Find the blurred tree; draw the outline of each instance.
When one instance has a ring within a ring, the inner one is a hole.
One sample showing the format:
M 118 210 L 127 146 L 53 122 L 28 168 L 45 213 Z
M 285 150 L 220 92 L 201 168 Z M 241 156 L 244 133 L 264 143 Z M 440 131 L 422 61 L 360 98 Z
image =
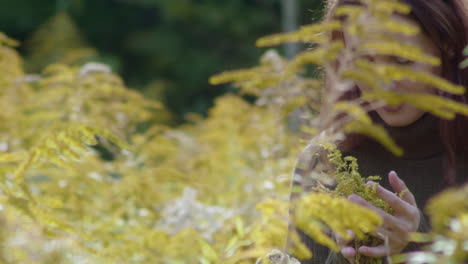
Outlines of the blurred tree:
M 129 86 L 141 90 L 149 97 L 156 97 L 163 102 L 182 119 L 185 113 L 191 112 L 205 113 L 212 104 L 212 99 L 232 89 L 230 86 L 216 87 L 210 86 L 207 81 L 210 76 L 219 71 L 249 66 L 255 63 L 263 51 L 254 47 L 255 40 L 261 36 L 281 30 L 282 12 L 281 0 L 227 0 L 223 1 L 209 0 L 105 0 L 98 1 L 88 0 L 18 0 L 14 1 L 0 0 L 0 23 L 7 34 L 23 42 L 27 39 L 34 39 L 33 34 L 40 25 L 45 25 L 60 12 L 66 10 L 82 35 L 76 37 L 97 50 L 99 55 L 92 59 L 111 65 L 114 71 L 123 76 Z M 299 24 L 305 24 L 321 16 L 321 12 L 313 12 L 309 10 L 321 10 L 322 0 L 297 0 L 300 5 Z M 22 52 L 39 61 L 46 61 L 33 55 L 37 42 L 30 40 L 27 49 L 22 48 Z M 49 43 L 50 51 L 59 50 L 60 42 Z M 37 71 L 40 63 L 28 61 L 28 65 L 38 65 L 30 69 Z M 61 19 L 69 24 L 69 20 Z M 48 63 L 54 59 L 48 58 Z M 55 41 L 51 38 L 46 40 Z
M 296 0 L 282 0 L 282 24 L 283 32 L 291 32 L 297 30 L 299 19 L 298 15 L 299 9 L 299 2 Z M 292 58 L 298 51 L 298 47 L 297 43 L 289 43 L 285 45 L 285 53 L 287 58 Z

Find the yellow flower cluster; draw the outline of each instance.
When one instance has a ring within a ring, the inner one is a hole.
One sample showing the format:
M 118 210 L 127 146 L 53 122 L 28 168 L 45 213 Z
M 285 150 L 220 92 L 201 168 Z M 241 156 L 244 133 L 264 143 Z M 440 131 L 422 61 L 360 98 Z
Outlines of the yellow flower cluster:
M 361 240 L 365 239 L 367 235 L 376 231 L 377 227 L 382 224 L 382 220 L 378 214 L 368 209 L 359 206 L 351 202 L 345 198 L 336 196 L 328 193 L 311 193 L 302 198 L 297 202 L 295 211 L 296 215 L 295 220 L 295 224 L 307 234 L 319 243 L 324 245 L 337 252 L 339 251 L 339 247 L 333 239 L 323 231 L 325 226 L 328 227 L 336 233 L 345 238 L 349 238 L 349 234 L 345 230 L 353 230 L 357 238 Z
M 75 263 L 80 259 L 93 263 L 218 263 L 222 262 L 251 263 L 272 249 L 260 243 L 254 245 L 252 236 L 264 241 L 265 227 L 254 207 L 267 196 L 274 194 L 289 197 L 289 176 L 299 144 L 287 124 L 286 109 L 305 102 L 298 91 L 279 108 L 272 104 L 286 92 L 278 89 L 265 95 L 263 104 L 253 105 L 234 95 L 219 97 L 206 120 L 192 115 L 191 123 L 172 129 L 158 120 L 167 113 L 160 103 L 148 100 L 138 93 L 126 88 L 120 78 L 103 65 L 88 63 L 81 65 L 52 64 L 39 75 L 24 75 L 20 66 L 13 58 L 20 58 L 9 45 L 15 42 L 4 37 L 2 50 L 15 56 L 1 56 L 9 69 L 18 66 L 17 75 L 2 75 L 5 81 L 1 87 L 0 100 L 6 109 L 0 114 L 2 130 L 0 134 L 0 189 L 0 217 L 5 223 L 1 228 L 4 247 L 0 251 L 0 259 L 12 263 L 29 262 L 33 259 L 38 263 Z M 196 198 L 186 202 L 180 197 L 188 189 L 195 190 Z M 153 123 L 148 129 L 141 130 L 141 124 Z M 16 237 L 24 237 L 21 243 L 12 241 Z M 7 251 L 12 243 L 16 243 L 15 250 Z M 287 229 L 282 234 L 286 239 Z
M 432 232 L 428 233 L 416 233 L 412 234 L 412 240 L 416 242 L 422 242 L 427 243 L 420 252 L 413 252 L 396 256 L 392 258 L 395 263 L 407 263 L 411 264 L 422 263 L 427 263 L 431 264 L 440 263 L 465 263 L 468 258 L 468 252 L 467 248 L 468 240 L 468 184 L 458 188 L 452 188 L 445 191 L 430 200 L 425 209 L 426 213 L 431 217 Z
M 390 104 L 410 103 L 425 109 L 431 104 L 434 114 L 450 119 L 456 113 L 467 113 L 466 107 L 438 98 L 403 95 L 383 91 L 381 79 L 387 82 L 404 78 L 429 84 L 447 92 L 462 93 L 463 89 L 435 77 L 391 65 L 375 65 L 354 57 L 353 49 L 330 37 L 333 30 L 346 30 L 353 36 L 356 46 L 379 54 L 399 56 L 429 64 L 437 64 L 436 59 L 425 55 L 416 47 L 400 47 L 386 38 L 383 31 L 413 35 L 419 29 L 392 21 L 388 16 L 394 11 L 409 13 L 408 6 L 393 0 L 361 0 L 367 4 L 361 7 L 339 7 L 336 16 L 349 16 L 349 24 L 334 20 L 301 28 L 298 32 L 270 36 L 258 40 L 258 46 L 270 46 L 292 41 L 314 42 L 314 49 L 302 52 L 289 61 L 270 50 L 261 58 L 260 65 L 250 69 L 223 73 L 210 79 L 213 84 L 233 82 L 240 87 L 241 93 L 254 95 L 258 98 L 252 105 L 233 93 L 217 99 L 206 119 L 191 114 L 189 123 L 173 128 L 164 123 L 168 113 L 160 103 L 146 99 L 140 94 L 125 87 L 124 82 L 105 65 L 79 62 L 84 57 L 83 42 L 51 60 L 67 63 L 48 65 L 40 75 L 25 75 L 21 66 L 22 60 L 13 48 L 18 44 L 0 33 L 0 103 L 4 109 L 0 114 L 0 242 L 0 262 L 9 263 L 155 263 L 250 264 L 270 252 L 264 260 L 297 262 L 272 249 L 286 249 L 299 258 L 308 259 L 314 255 L 302 242 L 294 226 L 335 251 L 339 248 L 329 235 L 332 231 L 346 237 L 345 230 L 352 229 L 360 240 L 375 231 L 381 220 L 376 214 L 349 202 L 341 196 L 356 193 L 388 212 L 388 206 L 377 198 L 373 187 L 364 186 L 365 181 L 376 177 L 363 178 L 357 172 L 357 161 L 351 157 L 344 157 L 331 143 L 321 145 L 328 153 L 326 158 L 336 170 L 311 173 L 311 182 L 326 178 L 338 182 L 335 191 L 315 188 L 324 192 L 303 194 L 289 202 L 291 175 L 301 145 L 298 135 L 307 140 L 308 150 L 338 138 L 345 132 L 360 132 L 376 138 L 396 154 L 402 153 L 382 127 L 375 126 L 358 100 L 339 104 L 338 99 L 353 81 L 363 81 L 375 88 L 362 98 L 369 100 L 384 100 Z M 433 202 L 430 213 L 435 215 L 436 232 L 444 233 L 450 243 L 466 241 L 466 189 L 459 194 L 448 194 Z M 332 89 L 323 93 L 324 81 L 316 76 L 310 77 L 306 68 L 311 64 L 329 70 L 337 66 L 336 59 L 340 66 L 324 83 Z M 67 16 L 61 14 L 53 19 L 40 36 L 60 31 L 64 27 L 55 27 L 55 22 L 73 28 Z M 370 28 L 359 19 L 373 15 L 381 21 Z M 453 259 L 457 261 L 463 258 L 461 247 L 456 247 Z M 45 45 L 34 58 L 40 58 L 52 50 Z M 461 210 L 458 214 L 445 204 L 453 200 Z M 351 118 L 345 122 L 333 122 L 343 115 Z

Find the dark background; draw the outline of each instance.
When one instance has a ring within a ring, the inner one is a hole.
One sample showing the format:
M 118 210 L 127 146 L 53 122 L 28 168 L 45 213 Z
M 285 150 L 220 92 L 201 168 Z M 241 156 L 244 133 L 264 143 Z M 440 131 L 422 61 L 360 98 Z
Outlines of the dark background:
M 174 115 L 176 122 L 183 121 L 184 114 L 191 112 L 205 114 L 215 97 L 235 89 L 228 85 L 224 86 L 209 86 L 208 79 L 211 75 L 226 70 L 252 66 L 256 64 L 259 56 L 266 50 L 255 48 L 255 39 L 265 35 L 281 32 L 282 12 L 282 0 L 0 0 L 0 31 L 21 42 L 19 50 L 25 59 L 25 67 L 29 73 L 39 72 L 48 64 L 59 61 L 68 56 L 71 62 L 74 57 L 84 57 L 88 60 L 102 62 L 110 65 L 116 73 L 122 76 L 129 87 L 139 90 L 149 97 L 163 101 Z M 323 8 L 322 0 L 297 0 L 300 11 L 296 18 L 298 25 L 308 24 L 320 18 Z M 75 50 L 70 56 L 69 50 Z

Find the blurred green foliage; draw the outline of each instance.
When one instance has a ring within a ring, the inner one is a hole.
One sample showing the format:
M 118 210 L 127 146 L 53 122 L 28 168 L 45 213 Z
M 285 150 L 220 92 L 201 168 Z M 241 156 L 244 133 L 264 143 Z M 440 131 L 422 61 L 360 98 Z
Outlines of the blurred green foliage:
M 207 81 L 210 76 L 220 71 L 249 66 L 255 63 L 263 50 L 255 48 L 255 40 L 264 35 L 281 31 L 281 0 L 88 0 L 0 0 L 0 30 L 23 43 L 20 50 L 27 59 L 26 64 L 30 72 L 38 72 L 44 66 L 57 59 L 65 48 L 64 39 L 68 39 L 70 48 L 93 48 L 97 51 L 92 60 L 109 64 L 119 74 L 123 77 L 129 86 L 140 90 L 150 97 L 163 101 L 181 120 L 186 112 L 205 113 L 212 104 L 213 98 L 233 89 L 229 86 L 219 87 L 210 86 Z M 299 19 L 299 24 L 306 24 L 321 17 L 322 0 L 299 0 L 301 13 Z M 50 23 L 54 18 L 70 25 L 62 25 L 62 31 L 56 29 L 48 31 L 45 38 L 37 37 L 38 29 Z M 71 21 L 56 18 L 60 11 L 65 11 L 71 17 Z M 55 31 L 57 36 L 52 39 L 50 31 Z M 51 42 L 44 48 L 44 40 Z

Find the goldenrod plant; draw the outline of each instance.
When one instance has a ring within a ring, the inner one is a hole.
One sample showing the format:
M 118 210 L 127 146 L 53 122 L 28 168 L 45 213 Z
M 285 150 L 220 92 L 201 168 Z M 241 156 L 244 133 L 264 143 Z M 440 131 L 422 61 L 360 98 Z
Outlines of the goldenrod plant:
M 33 33 L 31 37 L 27 39 L 25 45 L 28 52 L 28 56 L 26 62 L 26 68 L 31 72 L 37 72 L 41 71 L 47 66 L 54 63 L 62 63 L 70 65 L 77 65 L 84 62 L 97 55 L 97 51 L 88 45 L 81 35 L 80 31 L 68 13 L 61 11 L 51 17 Z
M 295 58 L 285 63 L 281 72 L 268 71 L 266 67 L 260 67 L 223 73 L 212 78 L 211 83 L 216 84 L 226 82 L 237 82 L 243 91 L 255 93 L 265 87 L 290 85 L 288 87 L 308 87 L 320 90 L 321 86 L 305 86 L 310 83 L 318 83 L 314 79 L 296 84 L 293 80 L 305 78 L 300 76 L 308 65 L 320 66 L 334 75 L 327 78 L 331 91 L 327 91 L 321 105 L 314 106 L 323 108 L 318 117 L 320 129 L 330 135 L 340 132 L 350 132 L 366 134 L 379 141 L 395 154 L 401 155 L 402 151 L 392 140 L 383 128 L 373 124 L 367 112 L 383 104 L 396 105 L 403 103 L 412 104 L 438 116 L 451 119 L 458 113 L 467 115 L 468 109 L 465 105 L 433 95 L 411 94 L 401 94 L 384 88 L 391 82 L 406 79 L 431 85 L 440 90 L 456 94 L 465 93 L 465 88 L 428 73 L 418 72 L 402 65 L 375 63 L 367 60 L 366 55 L 376 55 L 395 56 L 414 61 L 434 65 L 440 65 L 440 59 L 423 53 L 420 47 L 390 39 L 387 34 L 415 35 L 420 31 L 418 27 L 393 20 L 389 15 L 395 12 L 406 14 L 410 12 L 410 7 L 396 0 L 377 1 L 373 0 L 361 0 L 364 5 L 354 6 L 339 6 L 334 13 L 334 18 L 318 24 L 304 26 L 296 32 L 273 35 L 259 39 L 257 44 L 260 48 L 291 42 L 302 42 L 312 44 L 311 48 L 298 54 Z M 365 91 L 360 99 L 355 101 L 338 102 L 345 92 L 351 89 L 355 82 L 362 82 L 373 88 L 369 91 Z M 334 30 L 339 30 L 349 37 L 347 45 L 343 44 L 343 39 L 333 39 L 330 33 Z M 337 123 L 337 116 L 344 113 L 350 117 Z M 360 100 L 368 100 L 371 106 L 363 108 Z M 345 22 L 339 20 L 340 15 L 350 18 Z M 376 19 L 375 23 L 365 23 L 370 19 Z
M 362 58 L 366 52 L 397 56 L 436 65 L 439 60 L 423 54 L 417 47 L 401 46 L 384 38 L 385 31 L 414 35 L 419 29 L 392 21 L 388 16 L 392 11 L 409 12 L 408 7 L 392 0 L 366 0 L 367 6 L 337 8 L 337 15 L 347 15 L 352 18 L 347 24 L 335 19 L 316 25 L 306 26 L 297 32 L 277 35 L 260 39 L 259 46 L 269 46 L 291 41 L 312 42 L 311 47 L 290 61 L 269 50 L 255 68 L 221 74 L 212 78 L 211 83 L 235 82 L 242 94 L 252 94 L 257 99 L 251 104 L 238 95 L 228 94 L 218 98 L 205 119 L 195 114 L 187 116 L 188 122 L 178 127 L 170 127 L 157 120 L 167 113 L 163 105 L 127 88 L 121 78 L 105 65 L 58 58 L 37 75 L 25 74 L 22 59 L 14 49 L 19 43 L 0 33 L 0 100 L 2 104 L 0 142 L 0 261 L 4 263 L 196 263 L 209 264 L 298 263 L 295 259 L 281 252 L 288 248 L 300 259 L 314 256 L 290 227 L 297 226 L 321 243 L 337 251 L 337 245 L 329 234 L 333 232 L 346 237 L 345 230 L 351 229 L 361 241 L 374 232 L 382 220 L 375 214 L 341 197 L 351 193 L 358 193 L 382 208 L 387 208 L 376 197 L 372 186 L 364 186 L 364 178 L 357 174 L 357 161 L 349 157 L 343 158 L 332 144 L 346 132 L 361 132 L 374 137 L 396 154 L 402 153 L 382 127 L 375 126 L 358 100 L 338 104 L 338 99 L 354 81 L 364 81 L 374 88 L 365 94 L 365 100 L 377 99 L 371 106 L 402 103 L 431 104 L 431 112 L 450 119 L 456 113 L 466 113 L 466 107 L 439 97 L 411 97 L 382 89 L 386 83 L 403 77 L 431 84 L 446 92 L 461 93 L 464 89 L 436 77 L 412 71 L 402 66 L 375 64 Z M 330 69 L 334 59 L 340 61 L 336 76 L 306 75 L 308 64 Z M 353 46 L 348 46 L 328 34 L 335 29 L 346 31 L 352 37 Z M 360 22 L 362 17 L 376 17 L 375 28 Z M 337 181 L 338 187 L 334 192 L 323 187 Z M 291 178 L 298 182 L 291 201 Z M 331 83 L 336 90 L 323 92 L 323 85 Z M 321 161 L 313 170 L 307 170 L 316 158 Z M 369 40 L 367 32 L 383 31 Z M 319 185 L 321 192 L 303 192 Z M 451 213 L 436 209 L 442 218 Z M 291 174 L 295 167 L 306 172 Z M 447 228 L 433 230 L 445 234 Z M 454 218 L 467 218 L 457 214 Z M 339 119 L 345 113 L 346 119 Z
M 420 251 L 397 256 L 393 258 L 394 263 L 408 263 L 412 264 L 433 263 L 465 263 L 468 258 L 468 251 L 467 247 L 468 243 L 468 185 L 462 187 L 449 189 L 431 199 L 426 207 L 427 214 L 431 216 L 431 225 L 433 229 L 431 233 L 416 233 L 412 235 L 412 240 L 417 242 L 426 243 L 426 246 Z
M 266 225 L 255 205 L 267 197 L 277 195 L 287 200 L 289 192 L 289 178 L 299 146 L 288 126 L 271 105 L 280 95 L 266 97 L 262 105 L 251 105 L 237 95 L 227 95 L 219 98 L 206 120 L 192 114 L 189 123 L 177 128 L 170 128 L 162 123 L 155 123 L 160 115 L 165 113 L 162 105 L 126 88 L 122 80 L 105 65 L 90 63 L 82 65 L 53 64 L 37 75 L 24 75 L 21 58 L 12 47 L 18 43 L 2 35 L 1 64 L 5 69 L 2 81 L 0 100 L 6 109 L 0 114 L 2 119 L 1 148 L 1 170 L 0 215 L 3 222 L 0 256 L 5 263 L 37 262 L 42 263 L 75 263 L 82 261 L 93 263 L 218 263 L 239 260 L 234 263 L 251 263 L 285 241 L 287 233 L 287 218 L 279 240 L 269 246 L 254 242 L 264 239 Z
M 1 87 L 7 87 L 12 84 L 15 80 L 24 74 L 22 67 L 22 61 L 20 57 L 16 51 L 13 48 L 18 46 L 20 44 L 18 42 L 10 38 L 3 33 L 0 33 L 0 47 L 2 55 L 0 59 L 0 69 L 3 73 L 0 79 L 0 83 Z
M 363 208 L 345 202 L 348 196 L 354 194 L 358 195 L 371 203 L 385 212 L 392 214 L 393 210 L 388 204 L 377 196 L 376 192 L 377 184 L 371 185 L 365 184 L 370 181 L 377 181 L 381 179 L 379 176 L 371 176 L 365 177 L 361 176 L 358 170 L 358 162 L 356 158 L 351 156 L 343 157 L 341 153 L 336 146 L 330 143 L 325 143 L 320 145 L 326 152 L 327 158 L 330 164 L 330 168 L 335 171 L 331 173 L 336 181 L 336 185 L 332 191 L 323 185 L 319 184 L 312 189 L 317 192 L 329 194 L 335 202 L 340 199 L 343 203 L 342 216 L 329 216 L 328 210 L 337 213 L 340 207 L 334 208 L 331 203 L 324 203 L 314 202 L 315 208 L 308 208 L 308 211 L 298 211 L 296 217 L 296 225 L 303 230 L 308 230 L 308 228 L 303 226 L 298 223 L 299 219 L 303 218 L 309 214 L 311 210 L 315 216 L 309 216 L 304 219 L 316 219 L 318 224 L 316 229 L 319 229 L 321 223 L 325 223 L 336 234 L 346 239 L 350 239 L 349 234 L 346 230 L 352 230 L 356 237 L 354 240 L 354 248 L 357 249 L 362 245 L 375 246 L 385 242 L 377 237 L 376 228 L 382 224 L 382 219 L 373 212 L 369 212 Z M 336 252 L 339 252 L 339 247 L 329 236 L 325 236 L 321 239 L 313 234 L 309 235 L 315 238 L 318 243 L 325 245 Z M 354 258 L 354 263 L 382 263 L 381 259 L 368 258 L 357 253 Z M 326 220 L 326 217 L 331 217 Z
M 20 215 L 5 226 L 20 225 L 19 230 L 31 228 L 44 235 L 57 238 L 74 236 L 81 237 L 73 241 L 81 248 L 90 252 L 94 252 L 86 225 L 86 215 L 82 212 L 87 211 L 97 186 L 105 186 L 104 182 L 96 185 L 100 180 L 98 172 L 105 168 L 105 162 L 97 156 L 97 151 L 89 147 L 99 145 L 111 150 L 120 148 L 124 151 L 128 151 L 127 140 L 134 134 L 139 123 L 149 119 L 153 114 L 154 109 L 162 108 L 158 103 L 145 101 L 142 96 L 125 88 L 119 77 L 110 73 L 108 67 L 87 64 L 82 67 L 72 67 L 65 65 L 49 65 L 41 75 L 24 75 L 16 51 L 4 44 L 15 44 L 15 42 L 3 36 L 2 55 L 3 62 L 10 67 L 3 76 L 0 99 L 6 110 L 1 112 L 2 128 L 1 139 L 2 143 L 1 170 L 2 209 L 8 213 L 14 208 L 29 217 L 29 221 Z M 19 255 L 24 255 L 24 261 L 33 256 L 27 256 L 28 248 L 36 246 L 28 243 L 24 249 L 20 246 L 9 252 L 10 256 L 5 259 L 17 259 Z M 139 110 L 130 105 L 139 105 Z M 27 235 L 20 232 L 12 235 Z M 3 249 L 12 247 L 4 244 Z M 76 161 L 82 162 L 77 168 Z M 72 221 L 80 221 L 78 226 Z M 34 250 L 35 254 L 42 255 Z
M 375 194 L 371 187 L 364 185 L 364 178 L 357 173 L 357 162 L 349 156 L 342 161 L 338 151 L 331 149 L 331 154 L 319 145 L 331 147 L 334 142 L 343 138 L 343 132 L 364 134 L 375 139 L 396 155 L 400 155 L 404 152 L 390 137 L 382 126 L 374 124 L 368 112 L 384 105 L 411 104 L 430 113 L 445 119 L 453 119 L 457 114 L 468 115 L 468 109 L 466 105 L 436 95 L 399 93 L 386 88 L 392 82 L 405 79 L 430 85 L 441 91 L 457 94 L 465 94 L 465 87 L 453 84 L 445 79 L 404 66 L 391 63 L 379 63 L 368 60 L 368 56 L 378 55 L 395 57 L 430 65 L 441 65 L 438 58 L 425 54 L 421 48 L 412 44 L 404 43 L 388 36 L 397 34 L 411 36 L 420 32 L 419 27 L 394 20 L 391 15 L 396 12 L 407 15 L 410 11 L 410 6 L 395 0 L 361 0 L 359 5 L 333 7 L 337 1 L 329 2 L 334 11 L 331 17 L 318 24 L 304 26 L 296 32 L 277 34 L 259 39 L 257 43 L 258 47 L 268 47 L 291 42 L 301 42 L 309 44 L 310 48 L 300 53 L 289 61 L 282 61 L 282 67 L 274 67 L 264 62 L 259 66 L 249 69 L 225 72 L 210 79 L 213 84 L 232 82 L 238 85 L 243 92 L 251 93 L 260 97 L 270 89 L 283 90 L 284 95 L 289 95 L 291 90 L 305 88 L 314 98 L 308 101 L 307 107 L 310 111 L 301 116 L 306 120 L 301 128 L 307 144 L 299 158 L 293 180 L 303 187 L 293 186 L 295 197 L 292 205 L 294 212 L 307 196 L 303 191 L 319 185 L 322 192 L 333 193 L 337 196 L 355 193 L 366 196 L 368 200 L 382 208 L 389 208 Z M 346 236 L 339 227 L 326 223 L 321 217 L 327 216 L 307 215 L 303 211 L 302 215 L 292 214 L 292 221 L 297 227 L 299 223 L 309 223 L 309 226 L 299 225 L 309 236 L 336 251 L 337 248 L 332 239 L 318 230 L 328 230 L 327 234 L 336 233 Z M 367 84 L 372 89 L 362 92 L 360 99 L 341 101 L 342 97 L 353 88 L 356 82 Z M 310 66 L 325 70 L 325 92 L 320 78 L 309 77 L 307 70 Z M 380 259 L 371 259 L 356 253 L 357 263 L 381 263 Z M 346 38 L 346 46 L 341 38 L 332 37 L 332 31 L 341 31 Z M 327 191 L 325 187 L 334 183 L 339 184 L 335 191 Z M 372 234 L 372 228 L 368 228 L 367 234 Z M 330 165 L 339 166 L 336 170 Z M 320 208 L 312 207 L 318 212 Z M 346 15 L 346 20 L 340 19 Z

